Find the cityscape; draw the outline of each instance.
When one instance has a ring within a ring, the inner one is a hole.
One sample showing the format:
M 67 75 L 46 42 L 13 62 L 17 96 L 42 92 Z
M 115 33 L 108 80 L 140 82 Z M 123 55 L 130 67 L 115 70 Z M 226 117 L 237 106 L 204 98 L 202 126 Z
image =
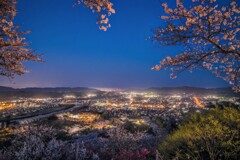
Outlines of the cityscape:
M 129 0 L 125 1 L 109 0 L 0 0 L 0 160 L 240 160 L 240 1 L 234 0 Z
M 142 155 L 147 154 L 150 158 L 154 158 L 157 154 L 155 148 L 172 130 L 183 122 L 187 115 L 197 113 L 201 113 L 212 109 L 217 106 L 231 106 L 236 108 L 240 108 L 240 99 L 239 94 L 232 92 L 230 88 L 214 89 L 210 89 L 186 87 L 181 87 L 177 88 L 160 88 L 138 89 L 120 90 L 122 89 L 96 89 L 84 88 L 78 89 L 68 88 L 46 88 L 45 90 L 51 90 L 51 92 L 61 92 L 57 98 L 54 93 L 44 92 L 44 88 L 24 89 L 28 94 L 33 96 L 27 97 L 24 95 L 16 97 L 8 97 L 0 102 L 0 116 L 1 114 L 0 124 L 1 130 L 7 132 L 1 135 L 1 144 L 7 144 L 13 134 L 20 129 L 23 133 L 27 126 L 31 126 L 37 130 L 43 126 L 54 131 L 58 139 L 64 142 L 65 145 L 73 144 L 80 142 L 90 151 L 84 156 L 95 156 L 102 159 L 106 158 L 107 150 L 102 149 L 100 146 L 112 147 L 119 144 L 113 144 L 112 140 L 116 138 L 117 134 L 124 134 L 120 136 L 135 136 L 141 139 L 132 139 L 133 144 L 129 144 L 130 149 L 136 143 L 146 150 Z M 4 87 L 3 93 L 7 94 L 20 91 Z M 127 137 L 120 137 L 122 142 L 118 142 L 124 144 L 128 141 Z M 31 92 L 37 93 L 39 91 L 41 96 L 37 99 Z M 109 157 L 114 156 L 115 151 L 109 151 Z M 79 149 L 84 149 L 82 145 Z
M 239 106 L 239 94 L 231 93 L 231 89 L 227 88 L 225 90 L 229 91 L 230 95 L 223 95 L 216 91 L 216 94 L 207 94 L 191 93 L 191 91 L 179 92 L 179 90 L 189 89 L 193 90 L 196 88 L 186 87 L 176 88 L 175 87 L 176 93 L 168 93 L 164 94 L 155 90 L 151 91 L 151 89 L 147 90 L 121 90 L 109 89 L 109 91 L 95 90 L 94 92 L 90 91 L 89 92 L 85 91 L 78 96 L 73 92 L 72 94 L 67 91 L 63 92 L 61 97 L 31 98 L 33 97 L 17 97 L 10 100 L 2 100 L 0 103 L 0 107 L 1 121 L 12 121 L 15 119 L 26 119 L 23 117 L 30 117 L 34 115 L 38 116 L 38 114 L 47 114 L 53 112 L 68 112 L 64 110 L 79 109 L 87 107 L 89 112 L 96 112 L 100 113 L 104 112 L 108 112 L 114 115 L 124 116 L 124 112 L 128 113 L 132 112 L 132 114 L 136 113 L 136 116 L 147 116 L 153 118 L 158 118 L 154 116 L 161 116 L 166 115 L 174 117 L 177 119 L 181 117 L 185 113 L 191 112 L 192 110 L 199 111 L 207 109 L 210 106 L 218 103 L 225 102 L 233 103 Z M 171 90 L 174 88 L 170 88 L 167 90 Z

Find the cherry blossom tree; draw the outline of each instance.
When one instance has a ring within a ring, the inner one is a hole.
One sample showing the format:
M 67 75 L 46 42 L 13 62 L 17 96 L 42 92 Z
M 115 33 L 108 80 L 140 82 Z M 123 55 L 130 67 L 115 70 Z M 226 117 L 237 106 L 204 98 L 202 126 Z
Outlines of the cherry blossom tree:
M 30 32 L 28 31 L 20 31 L 20 27 L 15 25 L 13 21 L 17 13 L 16 6 L 17 0 L 1 0 L 0 3 L 0 76 L 5 76 L 13 79 L 15 75 L 21 75 L 29 71 L 24 68 L 24 62 L 31 61 L 35 61 L 39 62 L 42 61 L 41 55 L 35 53 L 35 51 L 29 48 L 30 44 L 25 41 L 26 38 L 24 36 Z M 108 17 L 115 12 L 113 5 L 110 1 L 106 0 L 76 0 L 75 6 L 79 4 L 82 4 L 88 8 L 93 12 L 97 13 L 98 17 L 97 22 L 100 30 L 106 31 L 110 26 Z
M 17 12 L 16 7 L 16 0 L 1 0 L 0 3 L 0 76 L 5 76 L 11 78 L 13 78 L 15 74 L 20 75 L 21 75 L 28 71 L 24 69 L 24 64 L 22 63 L 29 61 L 42 61 L 40 57 L 40 55 L 36 55 L 33 50 L 32 50 L 28 48 L 30 44 L 26 42 L 25 41 L 24 35 L 28 33 L 29 32 L 25 32 L 19 31 L 20 26 L 15 26 L 13 22 L 14 18 L 15 17 Z
M 113 8 L 113 3 L 112 3 L 108 0 L 77 0 L 74 6 L 81 4 L 85 5 L 87 8 L 91 9 L 92 12 L 98 14 L 97 23 L 99 25 L 99 29 L 104 31 L 108 31 L 106 30 L 111 27 L 110 23 L 109 22 L 109 18 L 108 18 L 110 15 L 115 13 L 115 10 Z
M 175 46 L 177 45 L 184 46 L 184 50 L 175 56 L 172 57 L 168 56 L 161 60 L 159 64 L 155 65 L 152 69 L 157 70 L 169 69 L 172 71 L 171 78 L 175 78 L 180 73 L 185 70 L 191 71 L 194 69 L 208 70 L 232 85 L 234 90 L 240 92 L 240 42 L 239 38 L 240 24 L 240 9 L 238 5 L 235 1 L 230 1 L 228 5 L 224 6 L 219 4 L 219 0 L 192 0 L 191 5 L 184 5 L 184 1 L 176 0 L 176 7 L 173 9 L 169 7 L 167 3 L 162 4 L 164 10 L 166 14 L 160 17 L 166 22 L 166 26 L 156 28 L 152 37 L 152 41 L 156 43 L 160 46 Z
M 48 126 L 44 125 L 40 125 L 36 126 L 32 125 L 24 125 L 18 127 L 14 129 L 14 136 L 11 140 L 11 145 L 1 150 L 0 151 L 0 159 L 17 160 L 29 160 L 46 159 L 63 160 L 61 159 L 68 160 L 81 160 L 86 159 L 99 160 L 98 155 L 92 152 L 88 151 L 84 144 L 76 141 L 63 141 L 56 138 L 57 132 L 56 130 Z

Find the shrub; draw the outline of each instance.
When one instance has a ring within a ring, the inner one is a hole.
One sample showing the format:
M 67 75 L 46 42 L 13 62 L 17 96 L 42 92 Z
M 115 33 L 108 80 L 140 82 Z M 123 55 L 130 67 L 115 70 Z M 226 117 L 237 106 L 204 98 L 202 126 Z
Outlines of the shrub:
M 149 159 L 146 157 L 149 155 L 150 151 L 147 149 L 143 148 L 135 151 L 126 151 L 124 150 L 117 154 L 114 159 L 119 160 L 145 160 Z
M 130 132 L 132 133 L 139 132 L 143 132 L 147 131 L 150 127 L 148 124 L 139 122 L 137 123 L 134 121 L 128 121 L 124 124 L 124 128 Z
M 186 122 L 179 126 L 179 129 L 169 136 L 166 139 L 159 147 L 159 152 L 167 159 L 175 159 L 173 158 L 182 159 L 209 159 L 213 160 L 218 159 L 228 159 L 235 160 L 239 159 L 240 147 L 240 130 L 239 132 L 240 124 L 240 112 L 233 108 L 226 108 L 222 109 L 216 109 L 210 110 L 203 113 L 198 113 L 192 114 Z

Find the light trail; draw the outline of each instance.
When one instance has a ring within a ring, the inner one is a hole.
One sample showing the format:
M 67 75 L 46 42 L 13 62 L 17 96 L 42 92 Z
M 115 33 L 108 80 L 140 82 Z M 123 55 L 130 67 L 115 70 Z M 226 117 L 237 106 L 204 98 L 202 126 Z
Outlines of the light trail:
M 197 97 L 193 97 L 195 104 L 200 108 L 204 108 L 204 106 Z

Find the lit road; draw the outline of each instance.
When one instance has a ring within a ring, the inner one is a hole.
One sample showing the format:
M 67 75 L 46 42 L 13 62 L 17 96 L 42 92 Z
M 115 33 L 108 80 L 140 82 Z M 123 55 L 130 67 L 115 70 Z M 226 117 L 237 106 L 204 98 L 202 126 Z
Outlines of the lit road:
M 75 109 L 83 108 L 84 107 L 88 105 L 89 104 L 78 104 L 80 105 L 75 105 L 72 107 L 65 109 L 67 108 L 65 108 L 61 110 L 49 113 L 39 115 L 35 116 L 28 117 L 24 117 L 16 119 L 14 119 L 10 120 L 10 123 L 25 124 L 36 121 L 42 119 L 47 118 L 53 115 L 57 114 L 61 114 L 61 113 L 73 111 Z

